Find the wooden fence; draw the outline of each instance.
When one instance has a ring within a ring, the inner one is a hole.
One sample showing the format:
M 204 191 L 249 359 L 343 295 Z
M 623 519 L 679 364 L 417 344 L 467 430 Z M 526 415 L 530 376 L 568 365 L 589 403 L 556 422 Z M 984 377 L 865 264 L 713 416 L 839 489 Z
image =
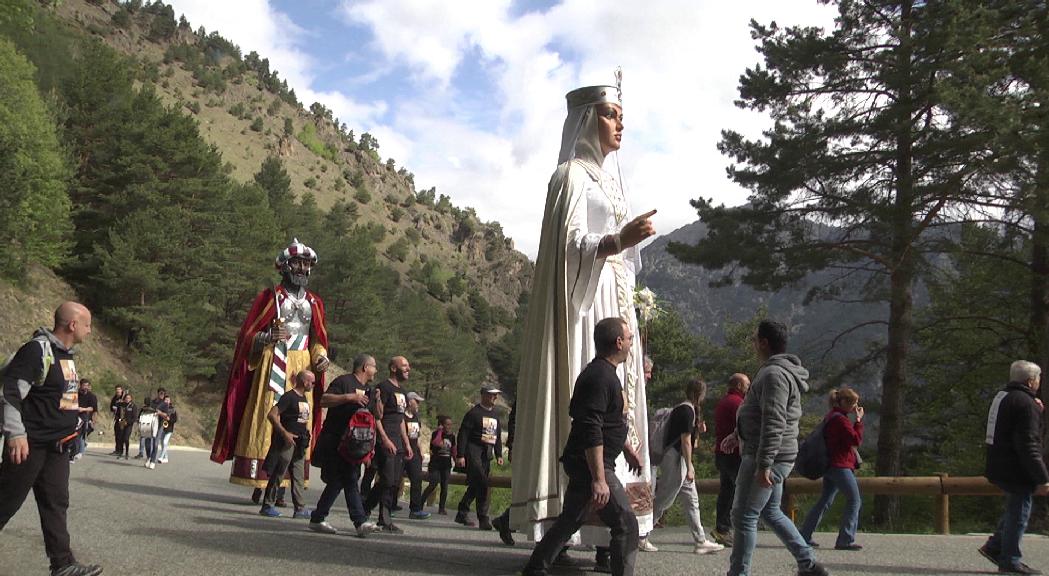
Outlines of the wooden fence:
M 871 495 L 922 496 L 935 496 L 937 503 L 937 512 L 935 520 L 935 531 L 940 534 L 950 534 L 950 496 L 1001 496 L 1002 491 L 982 477 L 951 477 L 947 473 L 934 476 L 908 477 L 857 477 L 861 494 Z M 822 481 L 793 477 L 789 477 L 786 482 L 784 493 L 783 508 L 793 520 L 796 516 L 797 508 L 794 496 L 802 494 L 819 494 L 822 490 Z M 699 479 L 696 484 L 700 494 L 717 494 L 719 489 L 719 481 L 715 479 Z M 510 488 L 510 476 L 492 476 L 489 481 L 492 488 Z M 456 473 L 450 476 L 450 484 L 465 485 L 465 475 Z

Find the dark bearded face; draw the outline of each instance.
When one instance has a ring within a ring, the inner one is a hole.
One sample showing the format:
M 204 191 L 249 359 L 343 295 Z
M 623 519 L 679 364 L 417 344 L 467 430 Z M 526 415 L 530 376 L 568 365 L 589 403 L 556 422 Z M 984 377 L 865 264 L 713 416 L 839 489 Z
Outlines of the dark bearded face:
M 284 265 L 282 271 L 282 275 L 285 282 L 293 287 L 304 288 L 307 286 L 312 266 L 312 261 L 304 258 L 293 258 Z

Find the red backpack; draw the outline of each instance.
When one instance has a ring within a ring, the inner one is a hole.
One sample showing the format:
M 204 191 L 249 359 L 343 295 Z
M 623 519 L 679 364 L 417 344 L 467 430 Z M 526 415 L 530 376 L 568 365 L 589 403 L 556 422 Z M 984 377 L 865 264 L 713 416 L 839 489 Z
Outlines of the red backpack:
M 337 451 L 343 459 L 351 464 L 369 464 L 373 457 L 376 444 L 376 426 L 374 417 L 369 410 L 358 410 L 351 417 L 339 443 Z

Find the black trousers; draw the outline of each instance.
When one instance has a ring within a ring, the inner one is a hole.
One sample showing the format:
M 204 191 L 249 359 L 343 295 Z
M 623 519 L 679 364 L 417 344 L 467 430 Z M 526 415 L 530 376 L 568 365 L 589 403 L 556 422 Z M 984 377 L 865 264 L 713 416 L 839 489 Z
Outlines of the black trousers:
M 405 460 L 404 471 L 410 482 L 410 491 L 409 510 L 413 512 L 422 511 L 424 506 L 424 502 L 422 497 L 423 467 L 423 458 L 416 445 L 413 449 L 413 458 L 409 460 Z
M 118 439 L 117 448 L 118 454 L 122 454 L 126 456 L 129 454 L 129 448 L 130 438 L 132 434 L 132 425 L 127 425 L 118 432 Z
M 476 511 L 479 522 L 489 518 L 489 487 L 490 459 L 487 454 L 487 447 L 482 447 L 467 443 L 465 456 L 466 464 L 467 488 L 458 506 L 458 511 L 461 516 L 468 513 L 472 504 L 476 501 Z
M 591 475 L 583 463 L 564 467 L 569 480 L 561 513 L 550 529 L 536 546 L 524 570 L 525 576 L 533 574 L 545 574 L 564 545 L 583 525 L 589 514 L 591 496 Z M 612 574 L 616 576 L 633 576 L 639 542 L 638 523 L 624 489 L 612 469 L 605 468 L 605 476 L 610 492 L 609 502 L 597 513 L 599 517 L 610 529 L 610 549 Z
M 402 472 L 404 468 L 404 459 L 405 453 L 400 451 L 392 455 L 387 452 L 382 447 L 378 447 L 375 456 L 377 473 L 379 477 L 378 484 L 372 486 L 365 503 L 365 508 L 368 513 L 377 506 L 379 506 L 378 523 L 384 525 L 392 523 L 389 515 L 392 509 L 396 505 Z
M 16 465 L 7 458 L 6 445 L 4 451 L 4 458 L 0 468 L 0 531 L 19 510 L 32 488 L 37 505 L 46 551 L 52 570 L 76 562 L 70 547 L 70 538 L 67 526 L 67 512 L 69 504 L 69 476 L 70 464 L 68 450 L 59 451 L 52 445 L 40 445 L 30 443 L 28 459 L 21 464 Z
M 373 486 L 375 477 L 377 472 L 377 467 L 378 451 L 382 447 L 377 447 L 375 455 L 373 457 L 373 461 L 366 466 L 360 480 L 359 492 L 363 502 L 367 502 L 369 499 L 371 490 Z
M 440 487 L 439 502 L 439 510 L 445 510 L 448 490 L 448 480 L 449 482 L 452 466 L 450 460 L 434 462 L 432 458 L 429 467 L 429 483 L 421 497 L 421 501 L 424 503 L 438 486 Z
M 732 530 L 731 513 L 735 491 L 735 483 L 742 457 L 738 454 L 729 454 L 715 453 L 715 465 L 719 472 L 720 483 L 716 506 L 716 519 L 715 528 L 718 532 L 731 534 Z

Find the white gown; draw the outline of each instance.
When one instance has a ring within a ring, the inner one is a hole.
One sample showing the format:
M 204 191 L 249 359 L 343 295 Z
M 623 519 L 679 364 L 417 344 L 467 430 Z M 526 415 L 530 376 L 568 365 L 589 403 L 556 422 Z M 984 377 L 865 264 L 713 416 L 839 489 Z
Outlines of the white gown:
M 524 339 L 517 395 L 517 414 L 513 460 L 511 526 L 538 541 L 560 512 L 567 481 L 558 462 L 570 429 L 568 407 L 575 378 L 594 357 L 593 330 L 596 322 L 611 316 L 623 318 L 637 335 L 637 321 L 633 301 L 636 275 L 642 266 L 636 246 L 604 259 L 596 257 L 601 238 L 618 232 L 632 218 L 628 204 L 616 180 L 594 163 L 576 159 L 559 166 L 551 181 Z M 616 475 L 627 490 L 639 522 L 639 533 L 645 534 L 652 530 L 652 497 L 647 445 L 647 414 L 641 338 L 636 337 L 627 360 L 617 370 L 624 389 L 624 404 L 630 430 L 628 438 L 642 460 L 642 476 L 630 473 L 622 456 L 617 460 Z M 583 527 L 573 543 L 608 545 L 610 531 L 595 517 Z

